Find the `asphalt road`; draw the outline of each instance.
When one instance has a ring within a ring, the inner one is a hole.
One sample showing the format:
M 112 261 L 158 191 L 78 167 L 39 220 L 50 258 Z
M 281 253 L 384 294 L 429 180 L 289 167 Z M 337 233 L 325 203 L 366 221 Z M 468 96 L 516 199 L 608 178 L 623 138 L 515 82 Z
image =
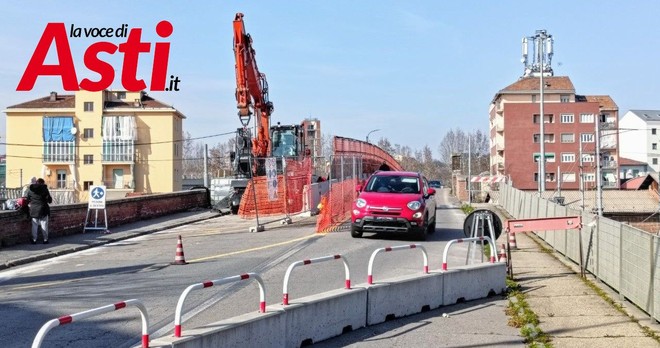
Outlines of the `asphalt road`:
M 292 262 L 341 253 L 350 263 L 352 284 L 366 283 L 368 259 L 375 249 L 388 246 L 421 243 L 429 253 L 430 270 L 440 269 L 444 247 L 448 240 L 462 237 L 463 213 L 450 204 L 446 190 L 440 190 L 436 198 L 438 202 L 437 231 L 425 242 L 417 242 L 400 235 L 367 235 L 360 239 L 351 238 L 348 230 L 321 235 L 314 233 L 314 219 L 288 226 L 272 225 L 263 233 L 248 233 L 236 216 L 225 216 L 6 270 L 0 273 L 0 319 L 4 331 L 15 334 L 0 336 L 0 347 L 28 347 L 42 325 L 51 319 L 133 298 L 143 301 L 149 313 L 151 338 L 172 334 L 175 306 L 182 291 L 191 284 L 252 272 L 260 274 L 266 285 L 266 304 L 281 303 L 284 273 Z M 132 347 L 139 343 L 140 323 L 138 311 L 132 307 L 50 330 L 44 341 L 44 347 Z M 191 292 L 184 307 L 183 330 L 257 310 L 259 302 L 258 286 L 251 281 L 208 288 Z M 291 299 L 344 287 L 344 270 L 342 262 L 325 262 L 295 269 L 290 278 L 288 292 Z M 423 259 L 419 248 L 378 255 L 374 267 L 374 281 L 404 274 L 422 273 Z M 449 318 L 465 318 L 466 322 L 452 321 L 455 325 L 470 328 L 480 327 L 480 323 L 490 317 L 504 318 L 501 299 L 492 299 L 456 310 L 466 313 L 479 312 L 480 319 L 458 314 Z M 335 340 L 323 342 L 324 346 L 370 345 L 372 341 L 359 338 L 366 332 L 358 330 Z M 417 337 L 416 330 L 403 329 L 410 333 L 407 338 L 390 338 L 385 345 L 418 339 L 416 346 L 437 346 L 436 336 Z M 453 246 L 449 261 L 450 266 L 464 264 L 467 244 Z M 187 265 L 172 265 L 178 235 L 182 237 Z M 515 341 L 516 329 L 507 330 L 504 323 L 504 342 Z M 492 343 L 492 335 L 484 335 L 485 342 L 476 339 L 477 345 Z M 431 328 L 438 334 L 437 325 L 426 325 Z M 448 317 L 436 316 L 431 321 Z

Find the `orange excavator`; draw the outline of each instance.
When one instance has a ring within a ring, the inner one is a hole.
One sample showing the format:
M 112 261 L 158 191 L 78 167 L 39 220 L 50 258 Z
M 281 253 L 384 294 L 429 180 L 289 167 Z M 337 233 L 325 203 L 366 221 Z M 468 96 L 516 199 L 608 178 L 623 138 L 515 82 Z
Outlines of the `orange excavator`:
M 242 13 L 237 13 L 233 23 L 234 39 L 234 50 L 236 65 L 236 95 L 238 114 L 244 127 L 247 127 L 254 110 L 257 115 L 257 137 L 252 140 L 252 152 L 255 157 L 267 157 L 270 153 L 270 137 L 269 133 L 270 123 L 270 117 L 274 109 L 273 104 L 268 98 L 268 85 L 265 74 L 259 72 L 255 56 L 255 51 L 252 45 L 252 39 L 250 35 L 246 33 Z
M 237 13 L 233 22 L 236 85 L 236 98 L 239 118 L 243 127 L 237 130 L 235 151 L 230 154 L 235 178 L 231 184 L 235 193 L 231 203 L 232 212 L 236 209 L 249 178 L 260 175 L 265 175 L 265 158 L 275 156 L 278 160 L 277 167 L 280 172 L 282 167 L 281 158 L 286 157 L 297 157 L 305 155 L 304 131 L 302 125 L 282 125 L 278 122 L 275 126 L 271 126 L 271 115 L 274 109 L 273 104 L 268 97 L 268 85 L 265 74 L 259 71 L 256 60 L 251 36 L 246 33 L 242 13 Z M 253 139 L 249 125 L 252 115 L 256 115 L 255 137 Z

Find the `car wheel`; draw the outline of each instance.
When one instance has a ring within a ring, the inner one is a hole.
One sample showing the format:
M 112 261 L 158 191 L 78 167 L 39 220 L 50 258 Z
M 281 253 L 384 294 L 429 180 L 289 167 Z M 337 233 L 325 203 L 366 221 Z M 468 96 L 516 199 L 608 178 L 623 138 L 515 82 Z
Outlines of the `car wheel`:
M 429 228 L 428 224 L 425 219 L 424 225 L 419 227 L 417 233 L 417 239 L 419 239 L 421 241 L 426 241 L 428 233 L 428 228 Z
M 363 234 L 363 232 L 358 230 L 356 227 L 351 227 L 351 236 L 354 238 L 361 238 Z
M 428 224 L 427 234 L 431 234 L 435 233 L 436 225 L 435 217 L 432 222 Z

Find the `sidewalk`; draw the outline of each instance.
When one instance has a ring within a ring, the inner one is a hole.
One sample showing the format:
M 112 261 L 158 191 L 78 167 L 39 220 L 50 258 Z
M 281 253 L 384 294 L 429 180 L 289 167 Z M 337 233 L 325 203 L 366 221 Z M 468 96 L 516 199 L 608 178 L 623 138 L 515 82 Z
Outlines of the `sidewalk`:
M 531 309 L 539 318 L 539 328 L 551 338 L 552 347 L 660 347 L 660 343 L 651 337 L 647 336 L 641 326 L 648 327 L 649 331 L 660 336 L 660 326 L 646 314 L 629 303 L 619 299 L 619 295 L 587 273 L 586 282 L 580 278 L 578 266 L 565 260 L 564 256 L 552 251 L 552 248 L 534 234 L 521 233 L 516 234 L 517 250 L 511 249 L 511 259 L 513 270 L 513 279 L 521 288 Z M 587 283 L 593 283 L 604 292 L 606 297 L 622 307 L 623 311 L 619 311 L 603 297 L 596 293 Z M 496 210 L 501 217 L 510 218 L 499 206 L 491 205 L 490 209 Z M 498 246 L 506 242 L 506 234 L 503 233 L 498 240 Z M 487 207 L 479 205 L 479 209 Z
M 52 237 L 49 244 L 41 244 L 41 238 L 38 244 L 20 244 L 0 248 L 0 270 L 15 266 L 63 255 L 129 238 L 160 231 L 184 225 L 221 216 L 218 212 L 206 209 L 199 209 L 168 215 L 146 220 L 142 220 L 110 228 L 110 233 L 103 233 L 96 231 L 89 231 L 83 234 L 76 234 L 64 236 Z

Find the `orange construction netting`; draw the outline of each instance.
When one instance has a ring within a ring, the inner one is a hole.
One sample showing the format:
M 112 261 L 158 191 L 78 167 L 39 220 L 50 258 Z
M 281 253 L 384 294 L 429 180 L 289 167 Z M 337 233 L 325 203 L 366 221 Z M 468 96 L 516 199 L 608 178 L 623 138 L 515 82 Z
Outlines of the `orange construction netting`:
M 303 188 L 311 183 L 311 160 L 307 158 L 300 161 L 289 159 L 286 160 L 286 173 L 277 175 L 277 199 L 271 201 L 269 196 L 266 176 L 253 177 L 248 183 L 248 185 L 242 197 L 238 213 L 241 218 L 248 219 L 256 217 L 257 213 L 260 216 L 268 216 L 298 213 L 303 210 Z
M 356 193 L 355 188 L 357 183 L 357 179 L 348 179 L 332 185 L 329 192 L 321 198 L 321 202 L 319 205 L 319 216 L 317 219 L 316 232 L 321 233 L 330 232 L 336 229 L 350 218 L 350 212 L 352 204 L 356 197 Z

